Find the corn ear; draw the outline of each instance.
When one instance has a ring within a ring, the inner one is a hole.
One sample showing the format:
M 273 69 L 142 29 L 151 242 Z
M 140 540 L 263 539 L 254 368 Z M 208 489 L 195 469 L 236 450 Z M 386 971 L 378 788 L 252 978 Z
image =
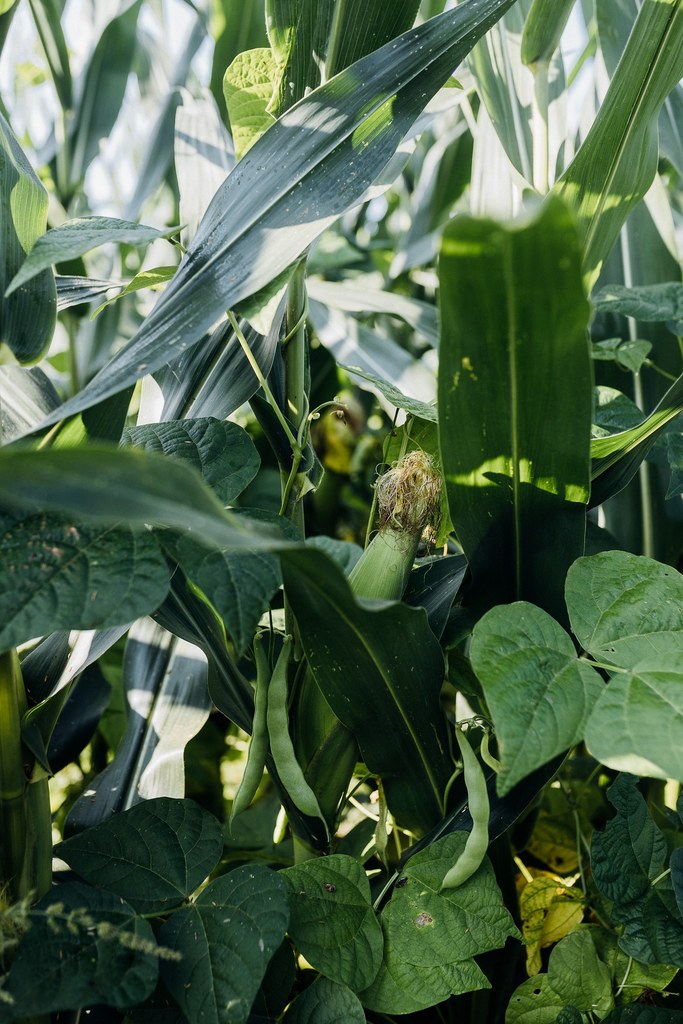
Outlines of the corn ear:
M 386 527 L 377 533 L 353 569 L 349 577 L 349 583 L 355 595 L 361 597 L 394 600 L 400 600 L 406 587 L 419 542 L 419 533 L 404 530 L 391 527 Z

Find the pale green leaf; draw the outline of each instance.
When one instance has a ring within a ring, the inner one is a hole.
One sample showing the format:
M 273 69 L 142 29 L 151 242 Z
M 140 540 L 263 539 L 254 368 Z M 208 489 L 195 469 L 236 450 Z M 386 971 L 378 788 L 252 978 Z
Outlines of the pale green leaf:
M 277 119 L 266 109 L 271 100 L 278 77 L 278 66 L 270 48 L 259 48 L 241 52 L 226 69 L 223 81 L 223 88 L 237 160 L 241 158 L 256 141 Z
M 158 290 L 164 284 L 172 278 L 177 269 L 176 265 L 158 267 L 140 272 L 120 290 L 118 294 L 106 300 L 92 313 L 91 318 L 99 314 L 102 310 L 125 296 L 144 289 Z
M 599 957 L 590 930 L 577 929 L 554 946 L 550 954 L 548 966 L 548 981 L 552 989 L 563 1001 L 564 1005 L 570 1005 L 581 1011 L 593 1011 L 601 1018 L 613 1007 L 612 984 L 608 968 Z
M 615 673 L 601 695 L 586 726 L 585 741 L 591 753 L 602 763 L 614 769 L 648 777 L 683 780 L 683 638 L 679 637 L 677 654 L 647 659 L 635 665 L 630 673 Z
M 372 384 L 386 399 L 392 405 L 407 412 L 420 419 L 437 423 L 437 412 L 435 406 L 420 401 L 404 394 L 391 383 L 357 367 L 339 364 L 343 370 Z
M 573 630 L 582 646 L 600 661 L 630 669 L 648 657 L 680 653 L 683 624 L 683 577 L 674 568 L 644 557 L 621 551 L 609 551 L 579 559 L 569 570 L 566 585 L 567 605 Z
M 290 1004 L 283 1019 L 283 1024 L 366 1024 L 366 1018 L 361 1004 L 356 995 L 348 988 L 321 976 Z
M 498 793 L 505 794 L 531 772 L 581 740 L 587 719 L 604 687 L 600 677 L 592 667 L 578 660 L 572 640 L 557 622 L 541 609 L 523 601 L 491 609 L 474 627 L 470 654 L 472 666 L 480 681 L 496 730 L 502 768 L 497 780 Z
M 517 988 L 510 999 L 505 1018 L 505 1024 L 556 1024 L 559 1013 L 565 1004 L 563 999 L 555 993 L 549 984 L 547 975 L 543 974 L 528 979 Z
M 667 96 L 683 75 L 683 9 L 677 0 L 644 0 L 625 49 L 591 129 L 572 162 L 556 186 L 556 191 L 576 212 L 581 237 L 584 243 L 584 276 L 589 290 L 595 282 L 602 266 L 631 210 L 644 196 L 652 183 L 657 169 L 658 151 L 657 117 Z

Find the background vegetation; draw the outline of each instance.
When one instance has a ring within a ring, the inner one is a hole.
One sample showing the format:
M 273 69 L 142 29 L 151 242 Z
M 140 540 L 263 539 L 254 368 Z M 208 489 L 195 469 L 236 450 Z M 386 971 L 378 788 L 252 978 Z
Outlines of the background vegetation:
M 680 260 L 683 184 L 683 3 L 679 0 L 297 0 L 103 3 L 0 0 L 0 325 L 3 361 L 0 370 L 0 1021 L 343 1024 L 400 1020 L 521 1024 L 676 1024 L 683 1019 L 683 804 L 678 797 L 683 774 L 683 290 Z

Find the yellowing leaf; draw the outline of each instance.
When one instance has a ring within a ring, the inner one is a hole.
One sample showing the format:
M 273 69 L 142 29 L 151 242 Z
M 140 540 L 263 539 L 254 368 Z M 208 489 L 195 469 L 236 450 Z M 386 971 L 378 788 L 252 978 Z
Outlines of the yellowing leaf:
M 541 971 L 541 949 L 555 943 L 573 931 L 582 922 L 584 894 L 579 888 L 567 886 L 561 879 L 554 877 L 542 876 L 536 878 L 524 888 L 520 898 L 520 912 L 522 919 L 522 930 L 527 946 L 527 972 L 531 977 Z
M 276 119 L 267 109 L 273 95 L 278 76 L 277 62 L 270 48 L 264 47 L 245 51 L 237 56 L 226 70 L 223 82 L 223 91 L 228 111 L 237 161 L 241 158 Z

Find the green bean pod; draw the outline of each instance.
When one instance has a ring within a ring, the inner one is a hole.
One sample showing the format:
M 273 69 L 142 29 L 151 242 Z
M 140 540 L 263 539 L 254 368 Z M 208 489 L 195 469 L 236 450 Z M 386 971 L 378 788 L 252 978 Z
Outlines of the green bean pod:
M 473 875 L 481 865 L 487 852 L 489 839 L 488 826 L 490 808 L 486 780 L 480 763 L 462 730 L 457 728 L 456 735 L 463 763 L 464 778 L 467 790 L 469 808 L 473 824 L 464 849 L 454 865 L 446 874 L 439 891 L 455 888 L 461 885 Z
M 304 814 L 324 820 L 315 794 L 306 780 L 296 756 L 294 747 L 289 731 L 287 691 L 287 672 L 292 642 L 292 636 L 285 636 L 282 648 L 271 677 L 268 689 L 267 710 L 267 729 L 273 761 L 279 779 L 296 808 Z
M 264 650 L 262 637 L 259 633 L 254 640 L 254 655 L 256 666 L 256 685 L 253 724 L 246 765 L 241 782 L 232 804 L 230 819 L 231 826 L 235 816 L 248 808 L 253 801 L 263 776 L 268 749 L 267 708 L 269 672 L 268 658 Z

